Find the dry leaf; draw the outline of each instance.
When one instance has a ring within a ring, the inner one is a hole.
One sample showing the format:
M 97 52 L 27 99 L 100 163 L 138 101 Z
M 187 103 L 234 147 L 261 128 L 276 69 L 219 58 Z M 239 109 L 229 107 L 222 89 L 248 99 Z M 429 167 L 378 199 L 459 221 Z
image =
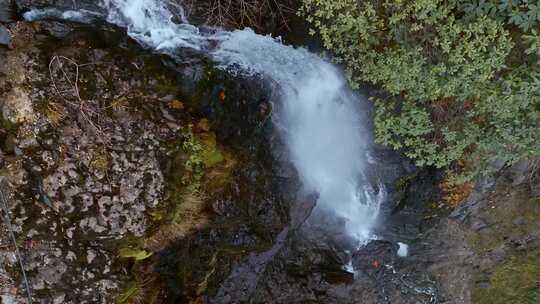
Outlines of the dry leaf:
M 173 109 L 179 110 L 183 110 L 184 108 L 184 103 L 179 100 L 174 100 L 169 103 L 169 107 Z

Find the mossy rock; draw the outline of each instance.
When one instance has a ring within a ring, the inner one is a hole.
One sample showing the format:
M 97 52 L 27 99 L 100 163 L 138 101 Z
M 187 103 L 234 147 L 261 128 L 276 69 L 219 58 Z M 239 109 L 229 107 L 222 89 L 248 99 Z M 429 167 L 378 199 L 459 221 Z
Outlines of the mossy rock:
M 488 288 L 474 288 L 472 296 L 473 303 L 482 304 L 527 304 L 540 303 L 540 253 L 530 256 L 517 257 L 513 256 L 507 261 L 497 267 L 489 279 L 490 284 Z
M 488 231 L 476 232 L 470 235 L 467 240 L 467 245 L 480 255 L 495 249 L 503 244 L 509 239 L 518 239 L 533 232 L 537 228 L 536 223 L 540 218 L 540 198 L 529 198 L 527 193 L 521 191 L 511 191 L 508 195 L 504 195 L 509 188 L 503 188 L 495 198 L 493 204 L 494 208 L 486 208 L 483 214 L 483 217 L 489 227 Z M 523 222 L 520 225 L 515 223 L 519 221 Z

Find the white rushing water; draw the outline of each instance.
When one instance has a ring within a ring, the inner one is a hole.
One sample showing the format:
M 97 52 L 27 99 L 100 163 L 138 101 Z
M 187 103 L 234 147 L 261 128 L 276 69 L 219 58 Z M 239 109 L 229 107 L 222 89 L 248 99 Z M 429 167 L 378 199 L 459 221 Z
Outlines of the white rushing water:
M 350 90 L 339 69 L 304 49 L 285 46 L 273 37 L 257 35 L 250 29 L 230 32 L 219 30 L 203 31 L 187 22 L 182 7 L 158 0 L 105 0 L 102 5 L 108 12 L 107 21 L 128 28 L 129 35 L 147 47 L 166 52 L 184 48 L 188 48 L 204 52 L 221 68 L 252 75 L 259 74 L 271 79 L 279 84 L 283 96 L 277 112 L 273 113 L 273 119 L 285 138 L 293 162 L 308 193 L 316 192 L 320 195 L 316 207 L 346 219 L 347 232 L 360 240 L 368 239 L 378 214 L 384 191 L 380 190 L 376 193 L 364 175 L 369 141 L 364 137 L 367 131 L 360 119 L 357 96 Z
M 400 257 L 407 257 L 409 252 L 409 248 L 408 244 L 406 244 L 401 242 L 396 243 L 398 244 L 399 248 L 398 247 L 397 255 Z

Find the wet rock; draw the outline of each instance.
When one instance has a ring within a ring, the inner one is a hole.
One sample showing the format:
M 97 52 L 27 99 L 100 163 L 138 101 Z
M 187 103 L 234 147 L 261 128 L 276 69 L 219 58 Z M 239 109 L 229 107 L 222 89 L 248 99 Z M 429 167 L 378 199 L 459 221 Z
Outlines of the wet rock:
M 337 269 L 336 270 L 332 270 L 324 271 L 323 274 L 324 280 L 330 284 L 344 284 L 348 285 L 354 283 L 354 273 L 349 272 L 345 270 Z
M 291 207 L 290 213 L 291 219 L 291 228 L 295 229 L 299 228 L 306 220 L 311 214 L 313 209 L 315 208 L 318 197 L 315 195 L 310 195 L 295 203 Z
M 12 22 L 14 17 L 13 6 L 12 0 L 0 0 L 0 23 L 5 23 Z
M 50 35 L 56 38 L 60 39 L 64 38 L 74 30 L 74 26 L 68 23 L 69 22 L 47 21 L 41 21 L 42 28 Z
M 14 0 L 19 10 L 24 11 L 35 9 L 53 8 L 62 11 L 66 11 L 71 10 L 75 11 L 80 10 L 84 10 L 96 13 L 103 14 L 105 13 L 104 9 L 97 4 L 100 2 L 93 0 L 79 0 L 75 1 L 71 0 L 57 0 L 53 1 L 49 0 Z
M 0 45 L 9 46 L 11 42 L 11 35 L 9 31 L 4 26 L 0 25 Z
M 521 185 L 529 180 L 533 174 L 532 174 L 531 170 L 534 170 L 536 167 L 534 161 L 529 160 L 521 160 L 511 166 L 506 172 L 512 180 L 512 185 L 515 186 Z
M 387 268 L 385 265 L 393 265 L 397 258 L 398 245 L 387 241 L 382 241 L 376 240 L 369 243 L 353 254 L 353 265 L 355 270 L 358 270 L 373 276 Z

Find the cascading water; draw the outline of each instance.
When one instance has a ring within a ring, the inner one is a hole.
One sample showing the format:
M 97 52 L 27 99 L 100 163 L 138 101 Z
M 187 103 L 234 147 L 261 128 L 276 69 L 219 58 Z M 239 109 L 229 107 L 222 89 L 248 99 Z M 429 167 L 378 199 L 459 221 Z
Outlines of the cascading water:
M 358 113 L 358 96 L 352 93 L 337 68 L 305 50 L 285 46 L 270 37 L 258 35 L 250 30 L 234 31 L 212 53 L 212 57 L 224 67 L 240 68 L 245 71 L 266 75 L 278 83 L 281 90 L 282 100 L 279 109 L 273 118 L 286 140 L 292 160 L 308 193 L 316 192 L 320 195 L 316 206 L 346 219 L 346 229 L 349 234 L 361 240 L 370 237 L 370 232 L 378 213 L 382 193 L 375 195 L 364 174 L 366 154 L 368 150 L 366 132 Z
M 357 97 L 348 87 L 339 69 L 304 49 L 290 47 L 271 37 L 258 35 L 249 29 L 230 32 L 214 29 L 202 30 L 188 23 L 181 6 L 158 0 L 105 0 L 101 6 L 108 12 L 107 21 L 127 28 L 129 35 L 144 45 L 159 51 L 172 54 L 180 48 L 188 48 L 205 53 L 221 68 L 250 75 L 263 75 L 278 83 L 281 90 L 282 101 L 272 117 L 287 143 L 291 157 L 303 183 L 306 193 L 319 193 L 317 208 L 347 220 L 345 226 L 347 233 L 361 242 L 369 239 L 379 211 L 380 204 L 385 196 L 381 186 L 376 192 L 364 174 L 369 145 L 364 124 L 360 119 Z

